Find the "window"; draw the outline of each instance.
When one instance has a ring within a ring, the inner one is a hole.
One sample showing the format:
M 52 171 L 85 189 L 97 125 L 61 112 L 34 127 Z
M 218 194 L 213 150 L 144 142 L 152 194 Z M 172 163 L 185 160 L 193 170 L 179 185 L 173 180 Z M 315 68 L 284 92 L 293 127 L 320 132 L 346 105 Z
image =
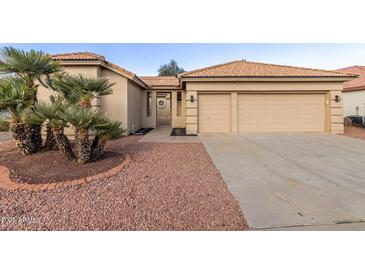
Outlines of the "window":
M 181 100 L 182 102 L 181 98 L 182 100 L 181 96 L 182 96 L 181 92 L 177 92 L 177 116 L 181 116 Z
M 151 92 L 147 92 L 147 103 L 146 107 L 147 117 L 150 117 L 151 115 L 151 107 L 152 99 Z

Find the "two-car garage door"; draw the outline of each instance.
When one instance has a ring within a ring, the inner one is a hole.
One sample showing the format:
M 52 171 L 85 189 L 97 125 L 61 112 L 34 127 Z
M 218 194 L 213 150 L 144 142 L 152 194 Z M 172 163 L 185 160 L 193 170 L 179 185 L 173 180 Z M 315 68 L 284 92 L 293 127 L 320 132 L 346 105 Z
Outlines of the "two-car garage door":
M 325 128 L 325 98 L 324 94 L 283 94 L 238 94 L 237 105 L 237 128 L 238 132 L 258 132 L 273 131 L 302 132 L 324 132 Z M 231 110 L 231 94 L 199 94 L 198 123 L 199 132 L 231 132 L 232 127 Z

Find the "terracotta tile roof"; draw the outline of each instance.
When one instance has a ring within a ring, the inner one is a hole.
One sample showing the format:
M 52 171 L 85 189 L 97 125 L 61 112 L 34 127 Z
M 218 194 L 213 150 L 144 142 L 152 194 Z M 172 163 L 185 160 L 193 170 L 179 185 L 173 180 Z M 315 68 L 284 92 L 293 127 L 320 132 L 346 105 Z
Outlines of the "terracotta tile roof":
M 171 76 L 140 76 L 139 78 L 143 80 L 148 86 L 153 87 L 162 87 L 166 86 L 173 87 L 178 87 L 179 85 L 179 80 L 177 77 Z
M 355 79 L 344 83 L 344 87 L 343 91 L 348 91 L 365 90 L 365 66 L 353 66 L 351 67 L 343 68 L 336 71 L 344 73 L 349 73 L 359 75 L 359 77 Z
M 123 68 L 108 61 L 106 61 L 104 56 L 93 53 L 87 52 L 79 52 L 77 53 L 72 53 L 56 54 L 52 55 L 52 59 L 60 61 L 100 61 L 106 67 L 117 72 L 118 73 L 134 81 L 145 88 L 146 84 L 135 74 Z
M 183 78 L 187 78 L 191 77 L 194 78 L 217 77 L 354 77 L 354 76 L 337 72 L 315 69 L 304 68 L 291 66 L 277 65 L 262 63 L 255 62 L 251 62 L 244 60 L 237 60 L 230 62 L 226 63 L 199 69 L 179 74 L 179 77 Z
M 52 55 L 52 59 L 56 60 L 65 61 L 80 61 L 85 60 L 89 61 L 93 60 L 98 61 L 105 61 L 105 60 L 104 56 L 88 52 L 80 52 L 76 53 L 72 53 L 56 54 Z

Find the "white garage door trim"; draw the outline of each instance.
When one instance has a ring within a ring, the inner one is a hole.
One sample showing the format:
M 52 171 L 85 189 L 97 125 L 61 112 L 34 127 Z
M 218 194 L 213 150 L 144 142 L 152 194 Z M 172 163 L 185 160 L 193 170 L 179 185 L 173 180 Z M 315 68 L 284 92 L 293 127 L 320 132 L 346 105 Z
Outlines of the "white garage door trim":
M 252 131 L 257 132 L 324 132 L 326 128 L 326 119 L 325 94 L 313 93 L 289 93 L 271 94 L 255 93 L 251 94 L 245 93 L 239 93 L 237 102 L 238 106 L 238 132 L 248 132 Z

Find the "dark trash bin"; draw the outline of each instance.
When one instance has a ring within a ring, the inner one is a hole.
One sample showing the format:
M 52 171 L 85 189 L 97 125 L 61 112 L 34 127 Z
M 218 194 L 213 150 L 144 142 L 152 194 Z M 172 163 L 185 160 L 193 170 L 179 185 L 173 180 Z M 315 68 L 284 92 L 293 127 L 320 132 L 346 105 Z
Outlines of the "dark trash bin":
M 357 115 L 353 115 L 349 116 L 346 116 L 351 119 L 353 125 L 362 126 L 364 125 L 364 120 L 363 116 Z

